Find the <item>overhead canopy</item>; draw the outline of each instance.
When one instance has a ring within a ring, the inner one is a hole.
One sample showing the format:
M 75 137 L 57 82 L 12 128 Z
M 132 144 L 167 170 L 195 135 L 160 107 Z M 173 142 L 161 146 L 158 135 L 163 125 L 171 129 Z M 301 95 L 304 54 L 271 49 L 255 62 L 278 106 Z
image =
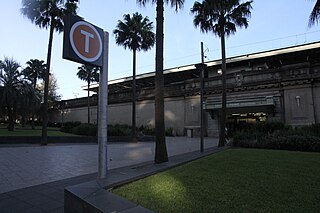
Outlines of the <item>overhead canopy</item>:
M 265 112 L 272 111 L 275 105 L 274 98 L 273 96 L 267 96 L 263 97 L 259 97 L 236 100 L 233 100 L 227 101 L 227 107 L 228 113 L 232 113 L 259 112 Z M 204 104 L 204 109 L 207 110 L 217 111 L 221 110 L 222 106 L 222 105 L 221 101 L 219 101 L 212 99 L 208 98 Z

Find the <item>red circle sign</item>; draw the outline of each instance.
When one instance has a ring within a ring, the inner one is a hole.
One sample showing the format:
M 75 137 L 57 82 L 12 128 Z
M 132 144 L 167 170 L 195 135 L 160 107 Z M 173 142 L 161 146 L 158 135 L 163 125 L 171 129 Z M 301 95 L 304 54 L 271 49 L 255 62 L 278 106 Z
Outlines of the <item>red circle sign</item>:
M 86 22 L 82 21 L 77 21 L 79 22 L 74 23 L 70 31 L 70 37 L 69 35 L 71 45 L 74 51 L 78 57 L 87 62 L 92 62 L 98 60 L 102 53 L 102 41 L 98 32 L 95 27 Z

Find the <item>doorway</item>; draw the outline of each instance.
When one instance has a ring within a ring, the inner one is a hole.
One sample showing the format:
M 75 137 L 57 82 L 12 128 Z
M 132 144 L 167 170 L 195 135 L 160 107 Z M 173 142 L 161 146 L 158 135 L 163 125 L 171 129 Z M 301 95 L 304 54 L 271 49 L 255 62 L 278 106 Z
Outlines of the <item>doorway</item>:
M 259 112 L 255 113 L 234 113 L 227 115 L 227 118 L 226 125 L 228 129 L 228 133 L 231 137 L 233 133 L 233 132 L 238 131 L 260 122 L 265 122 L 267 119 L 267 114 L 264 112 Z

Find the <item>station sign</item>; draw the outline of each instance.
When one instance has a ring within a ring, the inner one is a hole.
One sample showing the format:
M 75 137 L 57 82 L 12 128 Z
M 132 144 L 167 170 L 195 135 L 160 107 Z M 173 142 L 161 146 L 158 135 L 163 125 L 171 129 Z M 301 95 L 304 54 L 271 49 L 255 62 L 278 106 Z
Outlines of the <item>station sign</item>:
M 103 63 L 103 43 L 104 33 L 102 29 L 88 22 L 84 21 L 82 17 L 71 15 L 67 15 L 64 20 L 65 26 L 64 24 L 63 58 L 66 59 L 84 64 L 102 67 Z

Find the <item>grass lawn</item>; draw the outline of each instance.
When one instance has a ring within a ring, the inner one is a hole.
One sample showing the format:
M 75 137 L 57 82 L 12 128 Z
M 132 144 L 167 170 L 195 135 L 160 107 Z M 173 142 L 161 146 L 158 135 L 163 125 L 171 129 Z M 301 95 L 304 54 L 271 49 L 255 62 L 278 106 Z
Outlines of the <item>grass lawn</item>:
M 13 131 L 8 131 L 5 125 L 0 125 L 0 136 L 41 136 L 42 128 L 43 127 L 37 126 L 35 130 L 32 130 L 30 126 L 24 127 L 15 126 L 15 130 Z M 48 127 L 48 136 L 79 136 L 77 135 L 61 132 L 59 130 L 59 128 Z
M 183 212 L 201 212 L 205 213 L 218 212 L 320 212 L 320 153 L 292 152 L 288 151 L 245 149 L 231 149 L 201 159 L 173 169 L 160 173 L 113 190 L 113 192 L 143 206 L 156 212 L 166 212 L 170 213 Z

